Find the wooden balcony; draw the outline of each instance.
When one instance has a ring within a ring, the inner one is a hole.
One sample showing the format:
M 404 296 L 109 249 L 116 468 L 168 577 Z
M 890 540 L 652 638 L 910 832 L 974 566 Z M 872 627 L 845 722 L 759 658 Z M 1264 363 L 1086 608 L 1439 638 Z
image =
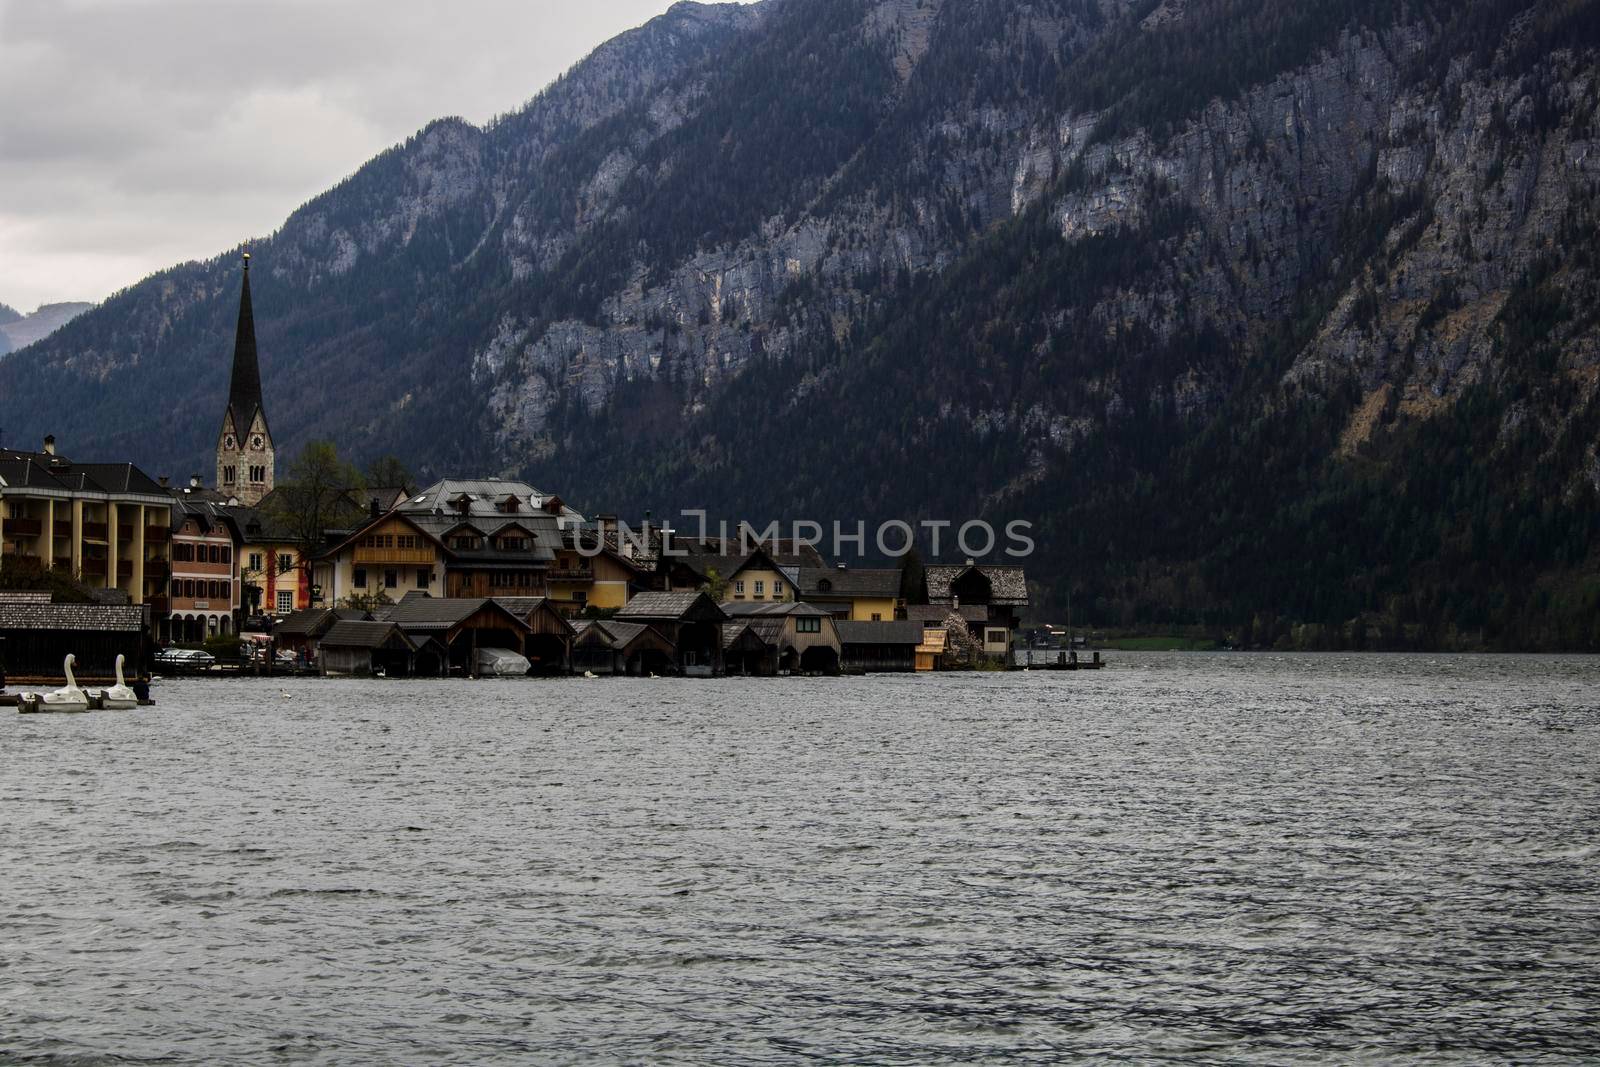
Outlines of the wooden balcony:
M 25 518 L 7 518 L 4 523 L 5 534 L 9 537 L 36 537 L 40 535 L 43 527 L 41 520 Z
M 144 565 L 144 572 L 147 579 L 163 579 L 170 575 L 171 571 L 170 565 L 166 560 L 147 560 Z
M 145 531 L 145 539 L 147 543 L 166 543 L 170 538 L 170 528 L 163 525 L 156 525 L 154 526 L 146 526 Z
M 120 544 L 127 544 L 132 542 L 134 534 L 134 527 L 131 525 L 121 525 L 119 524 L 117 528 L 117 537 Z
M 70 539 L 72 535 L 72 524 L 70 520 L 56 520 L 53 524 L 53 536 L 58 539 Z
M 103 542 L 108 539 L 109 527 L 107 523 L 93 523 L 85 522 L 83 526 L 83 539 Z
M 411 549 L 357 547 L 354 552 L 354 560 L 356 564 L 431 566 L 435 561 L 435 553 L 431 547 Z
M 83 558 L 81 565 L 82 573 L 86 576 L 105 578 L 108 573 L 109 560 L 103 558 Z
M 546 579 L 552 582 L 588 582 L 594 580 L 594 572 L 592 568 L 551 568 L 546 571 Z
M 152 617 L 158 619 L 170 613 L 170 599 L 163 595 L 145 597 L 145 602 L 151 609 Z
M 119 560 L 117 564 L 117 576 L 119 580 L 131 580 L 134 574 L 134 561 L 130 560 Z

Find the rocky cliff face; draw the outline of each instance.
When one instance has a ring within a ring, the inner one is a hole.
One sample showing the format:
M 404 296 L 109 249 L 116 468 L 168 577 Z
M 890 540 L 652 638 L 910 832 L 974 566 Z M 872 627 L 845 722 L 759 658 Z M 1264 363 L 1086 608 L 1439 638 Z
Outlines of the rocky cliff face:
M 333 436 L 357 456 L 395 450 L 429 474 L 486 468 L 527 473 L 580 500 L 630 506 L 704 505 L 745 516 L 1022 515 L 1048 531 L 1040 570 L 1062 574 L 1081 553 L 1096 561 L 1040 597 L 1086 581 L 1110 618 L 1199 621 L 1223 601 L 1232 620 L 1264 601 L 1320 623 L 1466 627 L 1487 609 L 1445 605 L 1429 567 L 1452 552 L 1515 556 L 1521 571 L 1480 576 L 1491 585 L 1567 581 L 1593 562 L 1571 546 L 1600 486 L 1596 452 L 1595 190 L 1596 4 L 1547 0 L 1291 5 L 1259 0 L 770 0 L 756 5 L 680 6 L 602 48 L 525 108 L 485 128 L 440 121 L 291 216 L 279 234 L 255 246 L 264 367 L 280 437 Z M 0 389 L 44 429 L 157 466 L 202 450 L 215 427 L 175 412 L 221 411 L 233 257 L 157 275 L 0 370 Z M 1228 571 L 1247 562 L 1253 537 L 1283 556 L 1314 549 L 1332 528 L 1331 563 L 1237 593 Z M 1504 528 L 1478 516 L 1552 494 L 1569 510 Z M 1455 498 L 1430 498 L 1408 464 L 1421 455 L 1458 482 Z M 1358 544 L 1373 558 L 1368 581 L 1348 596 L 1339 554 Z M 122 401 L 143 388 L 168 401 L 130 419 Z

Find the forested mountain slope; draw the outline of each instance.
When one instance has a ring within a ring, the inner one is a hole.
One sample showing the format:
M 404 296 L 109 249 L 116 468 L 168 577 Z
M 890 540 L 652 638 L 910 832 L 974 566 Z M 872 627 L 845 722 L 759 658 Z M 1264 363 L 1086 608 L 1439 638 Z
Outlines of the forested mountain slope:
M 1312 5 L 1276 0 L 769 0 L 752 6 L 684 6 L 603 47 L 524 109 L 484 129 L 444 120 L 376 160 L 257 244 L 256 313 L 275 431 L 294 442 L 330 435 L 355 457 L 394 450 L 428 473 L 488 468 L 520 472 L 591 507 L 702 507 L 737 518 L 1024 518 L 1038 523 L 1038 597 L 1104 624 L 1213 624 L 1250 643 L 1600 648 L 1600 563 L 1592 550 L 1600 496 L 1596 255 L 1598 5 L 1590 0 L 1342 0 Z M 224 382 L 236 267 L 232 255 L 156 275 L 0 366 L 8 423 L 165 469 L 210 447 Z

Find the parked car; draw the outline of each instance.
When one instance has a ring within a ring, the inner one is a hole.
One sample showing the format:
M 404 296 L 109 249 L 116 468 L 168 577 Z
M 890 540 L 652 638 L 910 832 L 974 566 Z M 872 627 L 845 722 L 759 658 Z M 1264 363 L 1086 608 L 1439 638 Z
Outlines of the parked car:
M 159 651 L 155 657 L 155 662 L 158 666 L 172 670 L 199 670 L 207 668 L 215 664 L 216 660 L 213 655 L 202 650 L 191 650 L 171 648 Z

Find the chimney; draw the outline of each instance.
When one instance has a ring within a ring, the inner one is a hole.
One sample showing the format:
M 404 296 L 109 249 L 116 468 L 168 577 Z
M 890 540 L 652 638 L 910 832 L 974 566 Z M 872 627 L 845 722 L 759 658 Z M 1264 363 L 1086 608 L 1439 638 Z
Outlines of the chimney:
M 378 498 L 374 497 L 370 499 L 369 506 L 370 517 L 375 520 L 381 516 L 380 504 Z
M 56 440 L 54 435 L 50 434 L 45 436 L 43 440 L 43 450 L 45 454 L 53 456 L 56 454 Z
M 836 563 L 836 568 L 838 571 L 843 572 L 847 570 L 847 564 L 843 562 Z
M 158 480 L 161 487 L 165 489 L 170 487 L 170 481 L 169 477 L 165 475 L 161 475 Z
M 192 489 L 198 489 L 202 487 L 202 477 L 198 474 L 192 474 L 189 480 L 189 487 Z

